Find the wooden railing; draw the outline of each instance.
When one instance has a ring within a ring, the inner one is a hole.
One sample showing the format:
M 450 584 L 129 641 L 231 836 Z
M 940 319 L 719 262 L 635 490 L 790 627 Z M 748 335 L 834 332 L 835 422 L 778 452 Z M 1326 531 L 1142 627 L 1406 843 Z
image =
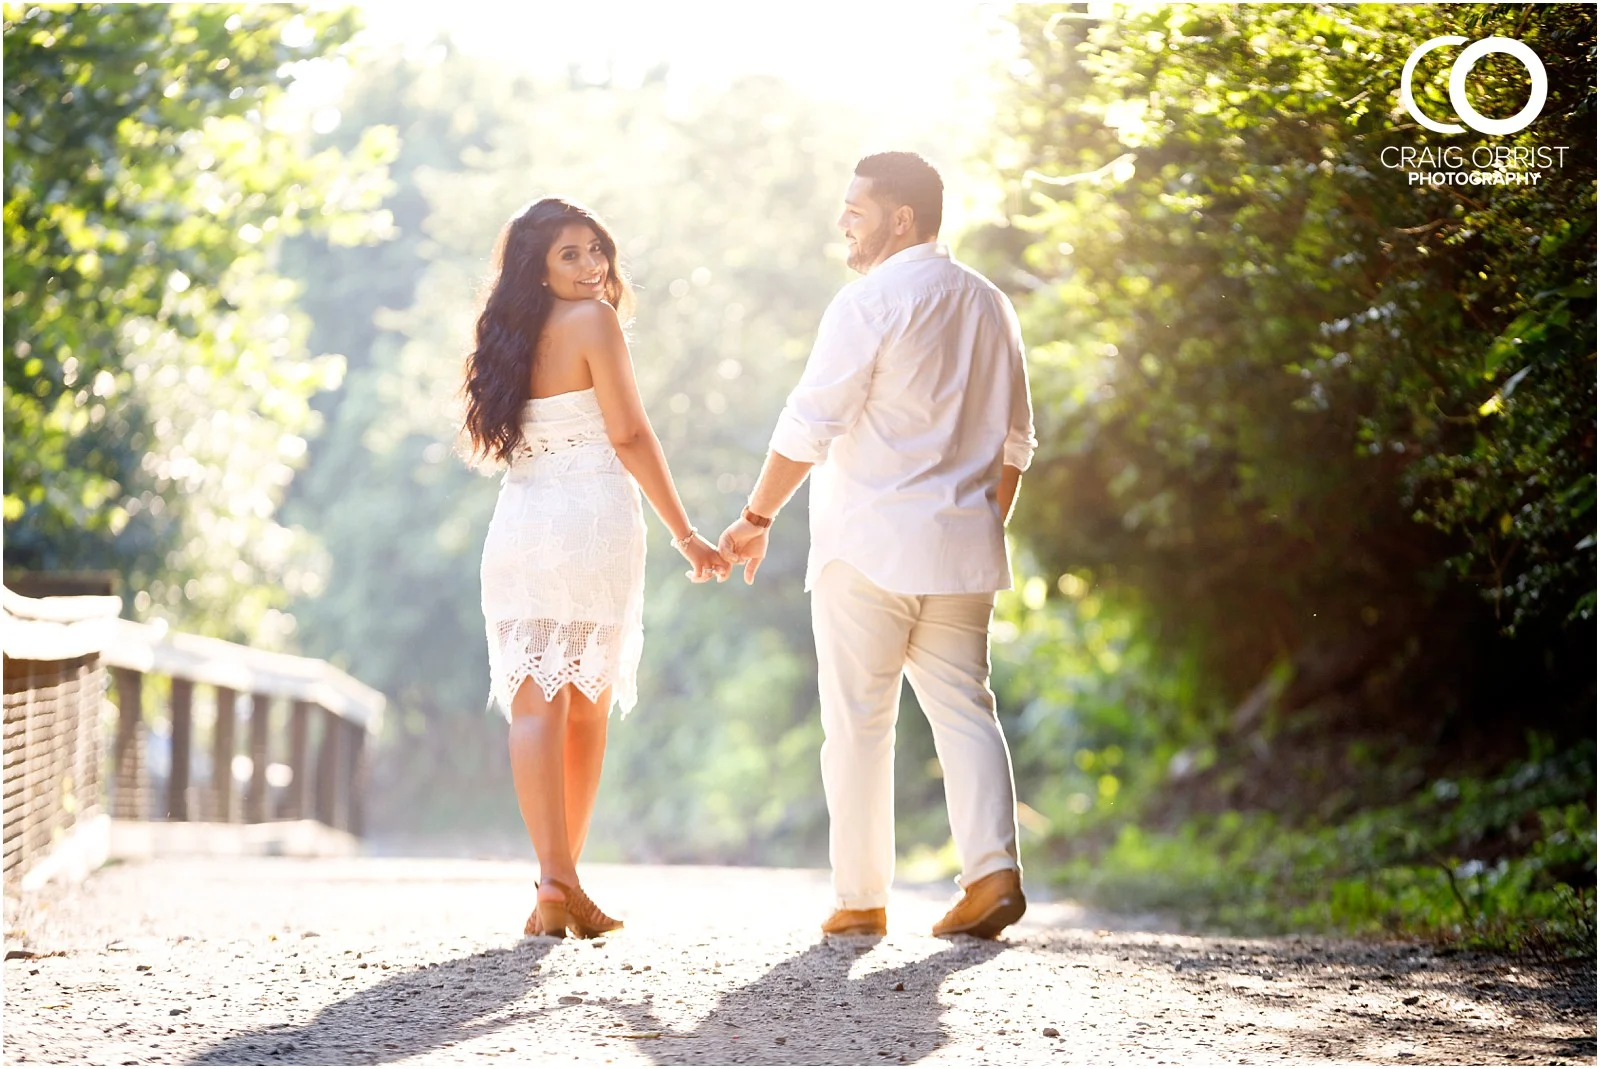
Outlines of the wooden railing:
M 107 681 L 99 653 L 110 643 L 121 601 L 115 597 L 24 598 L 4 590 L 3 616 L 4 680 L 3 871 L 6 884 L 41 866 L 56 849 L 103 822 L 101 801 L 102 711 Z
M 385 697 L 324 661 L 268 652 L 211 638 L 169 632 L 163 624 L 118 620 L 119 598 L 26 598 L 5 591 L 6 780 L 5 859 L 7 880 L 71 820 L 65 811 L 100 805 L 101 756 L 109 767 L 109 814 L 118 821 L 245 823 L 308 819 L 358 835 L 362 832 L 367 734 L 379 727 Z M 109 747 L 102 747 L 101 713 L 109 673 L 117 706 Z M 12 793 L 29 800 L 13 822 Z M 63 777 L 71 777 L 70 798 L 62 791 Z M 152 753 L 147 744 L 153 739 L 167 744 Z
M 324 661 L 263 651 L 215 639 L 167 631 L 161 624 L 120 621 L 103 657 L 114 677 L 119 715 L 112 751 L 112 812 L 113 818 L 263 822 L 268 820 L 309 818 L 360 835 L 363 823 L 364 745 L 368 732 L 377 728 L 386 701 L 383 696 Z M 147 720 L 146 698 L 159 702 L 164 688 L 170 741 L 164 788 L 152 795 L 147 757 L 139 747 Z M 209 712 L 209 775 L 204 786 L 192 782 L 197 704 Z

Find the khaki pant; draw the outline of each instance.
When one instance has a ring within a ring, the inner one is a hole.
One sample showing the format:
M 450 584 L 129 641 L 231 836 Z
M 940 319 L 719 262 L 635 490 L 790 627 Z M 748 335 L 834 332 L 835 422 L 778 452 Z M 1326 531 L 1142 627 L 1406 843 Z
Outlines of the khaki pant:
M 812 587 L 812 614 L 818 661 L 820 704 L 825 737 L 820 761 L 830 819 L 830 855 L 837 906 L 853 910 L 885 906 L 894 868 L 893 750 L 902 676 L 907 677 L 930 724 L 942 772 L 949 818 L 962 869 L 959 882 L 963 887 L 995 871 L 1019 867 L 1013 778 L 1008 750 L 995 714 L 995 699 L 989 688 L 988 632 L 995 594 L 901 595 L 882 590 L 851 565 L 836 559 L 825 566 Z

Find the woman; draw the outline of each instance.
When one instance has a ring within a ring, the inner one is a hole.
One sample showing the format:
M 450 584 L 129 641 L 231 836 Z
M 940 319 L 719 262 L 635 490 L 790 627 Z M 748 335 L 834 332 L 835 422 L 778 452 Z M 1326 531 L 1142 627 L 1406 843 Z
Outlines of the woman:
M 725 579 L 729 565 L 690 523 L 640 399 L 620 318 L 630 292 L 617 264 L 616 242 L 597 217 L 571 201 L 548 197 L 523 209 L 504 227 L 496 246 L 493 275 L 465 372 L 465 430 L 474 459 L 508 468 L 485 542 L 481 576 L 493 690 L 509 721 L 509 752 L 518 804 L 542 870 L 535 908 L 524 926 L 528 935 L 592 937 L 620 927 L 584 894 L 575 870 L 592 816 L 613 700 L 627 713 L 636 701 L 636 673 L 641 651 L 645 540 L 641 489 L 692 567 L 693 580 Z

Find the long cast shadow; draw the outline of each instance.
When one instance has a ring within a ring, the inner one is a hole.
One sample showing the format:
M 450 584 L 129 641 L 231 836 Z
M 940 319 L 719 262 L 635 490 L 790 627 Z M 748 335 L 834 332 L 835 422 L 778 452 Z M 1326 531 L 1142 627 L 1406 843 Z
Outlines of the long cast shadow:
M 529 940 L 514 947 L 494 949 L 396 974 L 325 1007 L 314 1020 L 301 1027 L 270 1027 L 233 1035 L 191 1059 L 189 1064 L 234 1065 L 310 1064 L 314 1065 L 377 1064 L 404 1059 L 487 1034 L 542 1014 L 542 1010 L 503 1011 L 535 988 L 539 963 L 556 944 L 553 940 Z
M 1007 948 L 1005 943 L 962 938 L 930 957 L 849 980 L 851 965 L 874 944 L 864 940 L 823 941 L 776 965 L 759 979 L 723 994 L 713 1012 L 690 1031 L 675 1031 L 647 1004 L 610 1002 L 609 1008 L 629 1023 L 640 1049 L 658 1065 L 731 1064 L 911 1064 L 939 1049 L 947 1039 L 938 995 L 941 984 L 952 975 L 988 961 Z M 869 1002 L 876 1003 L 874 1018 L 864 1021 L 859 1010 Z M 893 1013 L 882 1014 L 885 1002 Z
M 1258 1038 L 1274 1036 L 1302 1051 L 1300 1057 L 1344 1061 L 1366 1060 L 1377 1047 L 1410 1047 L 1420 1064 L 1457 1061 L 1464 1050 L 1479 1064 L 1594 1062 L 1595 983 L 1594 958 L 1552 962 L 1404 943 L 1363 943 L 1341 940 L 1242 942 L 1219 939 L 1171 956 L 1150 945 L 1100 943 L 1100 952 L 1115 952 L 1158 972 L 1169 968 L 1184 986 L 1211 994 L 1213 1011 L 1221 1018 L 1244 1023 L 1245 1034 Z M 1062 955 L 1083 953 L 1083 940 L 1045 938 L 1036 945 Z M 1507 1015 L 1545 1023 L 1547 1027 L 1521 1029 L 1504 1027 Z M 1295 1015 L 1258 1027 L 1259 1011 L 1273 1016 L 1292 1005 Z M 1235 986 L 1228 981 L 1241 976 L 1270 981 L 1264 986 Z M 1482 1007 L 1483 1012 L 1464 1013 L 1463 1003 Z

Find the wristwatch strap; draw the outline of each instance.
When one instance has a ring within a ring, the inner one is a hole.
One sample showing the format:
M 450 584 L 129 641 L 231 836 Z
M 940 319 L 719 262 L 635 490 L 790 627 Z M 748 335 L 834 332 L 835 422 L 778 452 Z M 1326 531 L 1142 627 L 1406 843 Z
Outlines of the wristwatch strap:
M 743 520 L 759 528 L 770 528 L 773 522 L 773 518 L 762 516 L 753 512 L 747 505 L 743 510 L 742 515 Z

